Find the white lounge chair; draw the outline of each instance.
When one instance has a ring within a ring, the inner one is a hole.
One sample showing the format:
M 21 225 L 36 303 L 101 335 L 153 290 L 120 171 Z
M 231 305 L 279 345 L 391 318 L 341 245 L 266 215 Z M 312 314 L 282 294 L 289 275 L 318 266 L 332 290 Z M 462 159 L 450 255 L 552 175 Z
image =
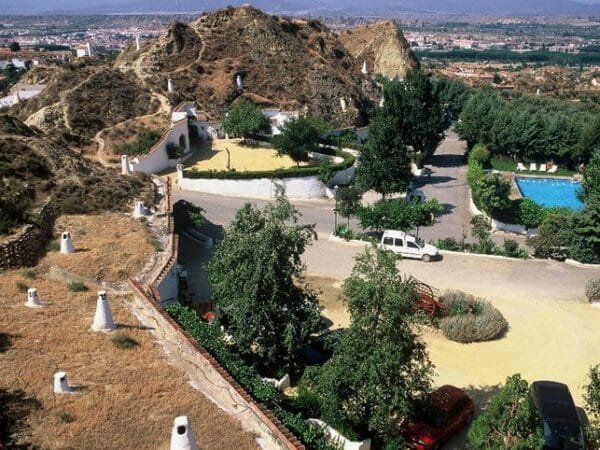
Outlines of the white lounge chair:
M 543 164 L 540 164 L 539 168 L 539 172 L 546 172 L 547 167 L 546 166 L 546 165 L 542 163 Z
M 527 169 L 525 165 L 521 162 L 518 162 L 517 165 L 517 170 L 520 171 L 526 171 Z
M 537 164 L 535 163 L 531 163 L 529 169 L 529 171 L 537 171 Z
M 552 165 L 552 166 L 549 170 L 548 168 L 548 173 L 552 173 L 552 174 L 557 172 L 558 168 L 558 166 L 556 165 Z

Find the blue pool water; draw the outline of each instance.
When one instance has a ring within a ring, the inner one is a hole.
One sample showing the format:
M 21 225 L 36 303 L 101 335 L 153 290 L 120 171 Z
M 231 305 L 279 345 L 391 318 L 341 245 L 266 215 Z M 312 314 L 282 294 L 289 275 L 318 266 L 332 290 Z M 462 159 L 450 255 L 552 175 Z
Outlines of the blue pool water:
M 560 207 L 569 208 L 575 210 L 580 210 L 584 208 L 583 203 L 577 198 L 577 194 L 581 189 L 581 183 L 572 181 L 567 179 L 551 178 L 525 177 L 516 177 L 515 179 L 518 187 L 523 197 L 529 198 L 539 205 L 547 207 Z

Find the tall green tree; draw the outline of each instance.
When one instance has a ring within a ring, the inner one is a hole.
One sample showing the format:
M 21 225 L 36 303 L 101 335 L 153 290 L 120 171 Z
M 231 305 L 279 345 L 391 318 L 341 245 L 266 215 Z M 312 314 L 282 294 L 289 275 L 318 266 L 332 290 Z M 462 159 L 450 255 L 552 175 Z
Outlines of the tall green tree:
M 319 132 L 311 119 L 303 117 L 289 119 L 283 126 L 281 130 L 281 134 L 277 135 L 273 138 L 273 144 L 279 155 L 288 155 L 298 166 L 300 162 L 309 160 L 309 152 L 315 152 L 318 148 Z
M 584 210 L 574 215 L 573 220 L 573 241 L 570 249 L 572 257 L 581 262 L 597 264 L 600 263 L 600 151 L 596 151 L 590 161 L 585 167 L 584 173 L 582 198 L 584 202 L 585 206 Z
M 373 229 L 377 230 L 390 229 L 408 231 L 426 226 L 432 226 L 435 222 L 435 217 L 444 212 L 444 208 L 435 199 L 425 202 L 407 202 L 402 200 L 390 199 L 381 200 L 370 206 L 358 208 L 356 214 L 362 227 L 366 229 Z
M 474 183 L 473 190 L 473 198 L 478 207 L 482 208 L 485 213 L 491 218 L 495 212 L 511 207 L 509 195 L 511 190 L 510 182 L 498 175 L 488 175 L 480 178 Z
M 475 419 L 468 432 L 468 440 L 471 447 L 477 449 L 499 449 L 521 450 L 542 449 L 544 441 L 541 425 L 535 408 L 529 395 L 529 384 L 517 374 L 507 378 L 505 385 L 492 399 L 486 410 Z
M 589 415 L 589 423 L 586 429 L 586 435 L 589 441 L 598 448 L 600 445 L 600 364 L 599 364 L 590 368 L 589 377 L 589 384 L 585 386 L 584 397 L 586 408 Z
M 239 136 L 245 139 L 250 135 L 267 131 L 269 128 L 269 121 L 267 117 L 263 115 L 259 106 L 252 102 L 246 99 L 242 99 L 234 104 L 223 121 L 223 128 L 226 133 L 235 136 Z
M 9 47 L 10 51 L 14 53 L 19 52 L 21 49 L 21 47 L 19 43 L 15 41 L 13 43 L 12 41 Z
M 316 294 L 301 283 L 304 266 L 301 261 L 302 254 L 315 235 L 314 225 L 298 225 L 298 213 L 281 193 L 275 203 L 261 211 L 247 203 L 238 211 L 222 242 L 215 252 L 207 268 L 215 302 L 216 319 L 234 339 L 240 352 L 266 366 L 282 367 L 287 364 L 293 352 L 307 343 L 310 335 L 321 321 Z
M 405 192 L 412 178 L 410 165 L 411 157 L 406 144 L 397 130 L 397 122 L 393 116 L 380 111 L 371 122 L 369 126 L 369 139 L 365 147 L 361 152 L 356 172 L 356 183 L 364 192 L 371 189 L 384 196 L 396 192 Z
M 362 192 L 355 186 L 351 185 L 340 187 L 337 192 L 337 209 L 341 217 L 347 218 L 347 225 L 349 229 L 350 218 L 355 215 L 356 215 L 361 205 Z
M 417 403 L 430 391 L 433 366 L 429 360 L 424 343 L 415 334 L 411 326 L 414 322 L 415 301 L 414 284 L 398 273 L 394 256 L 384 251 L 367 251 L 357 257 L 351 276 L 344 282 L 343 297 L 351 316 L 351 324 L 342 337 L 332 359 L 327 362 L 313 378 L 311 389 L 320 397 L 322 418 L 327 422 L 334 424 L 344 423 L 358 431 L 375 435 L 384 439 L 398 435 L 398 423 L 404 418 L 413 416 Z

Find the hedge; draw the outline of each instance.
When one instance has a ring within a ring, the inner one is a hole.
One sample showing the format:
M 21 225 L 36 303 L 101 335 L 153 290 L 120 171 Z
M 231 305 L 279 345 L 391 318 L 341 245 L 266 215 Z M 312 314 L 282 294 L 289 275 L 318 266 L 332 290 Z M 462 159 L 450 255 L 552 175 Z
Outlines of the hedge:
M 167 312 L 176 322 L 217 360 L 238 383 L 258 402 L 270 409 L 279 420 L 303 442 L 308 449 L 327 450 L 332 450 L 336 448 L 326 437 L 321 429 L 309 425 L 306 421 L 309 417 L 304 417 L 299 413 L 294 413 L 286 410 L 281 402 L 278 391 L 272 384 L 264 382 L 261 376 L 255 368 L 247 363 L 242 357 L 234 352 L 232 348 L 225 343 L 223 333 L 219 327 L 201 321 L 196 312 L 189 308 L 176 304 L 166 308 Z
M 244 179 L 267 178 L 284 178 L 299 177 L 318 176 L 321 170 L 320 166 L 311 166 L 309 167 L 292 167 L 285 169 L 281 169 L 266 171 L 248 171 L 240 172 L 223 170 L 221 171 L 212 170 L 208 171 L 199 171 L 192 169 L 184 170 L 184 178 L 197 179 Z M 339 171 L 347 169 L 354 165 L 355 159 L 353 155 L 338 150 L 335 155 L 344 158 L 343 162 L 331 166 L 334 170 Z M 327 154 L 324 151 L 319 153 Z

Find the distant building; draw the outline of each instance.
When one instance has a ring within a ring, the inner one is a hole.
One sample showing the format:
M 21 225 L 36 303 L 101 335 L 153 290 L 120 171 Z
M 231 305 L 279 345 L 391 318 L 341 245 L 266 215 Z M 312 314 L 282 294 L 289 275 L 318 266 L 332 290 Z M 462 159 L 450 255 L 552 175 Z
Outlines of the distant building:
M 295 111 L 284 111 L 277 109 L 263 109 L 262 111 L 263 115 L 269 119 L 271 127 L 271 134 L 276 135 L 281 134 L 281 130 L 287 121 L 292 118 L 297 119 L 299 116 L 299 112 Z
M 85 57 L 89 57 L 93 56 L 93 50 L 91 45 L 89 42 L 85 45 L 83 45 L 76 47 L 76 56 L 79 58 Z

